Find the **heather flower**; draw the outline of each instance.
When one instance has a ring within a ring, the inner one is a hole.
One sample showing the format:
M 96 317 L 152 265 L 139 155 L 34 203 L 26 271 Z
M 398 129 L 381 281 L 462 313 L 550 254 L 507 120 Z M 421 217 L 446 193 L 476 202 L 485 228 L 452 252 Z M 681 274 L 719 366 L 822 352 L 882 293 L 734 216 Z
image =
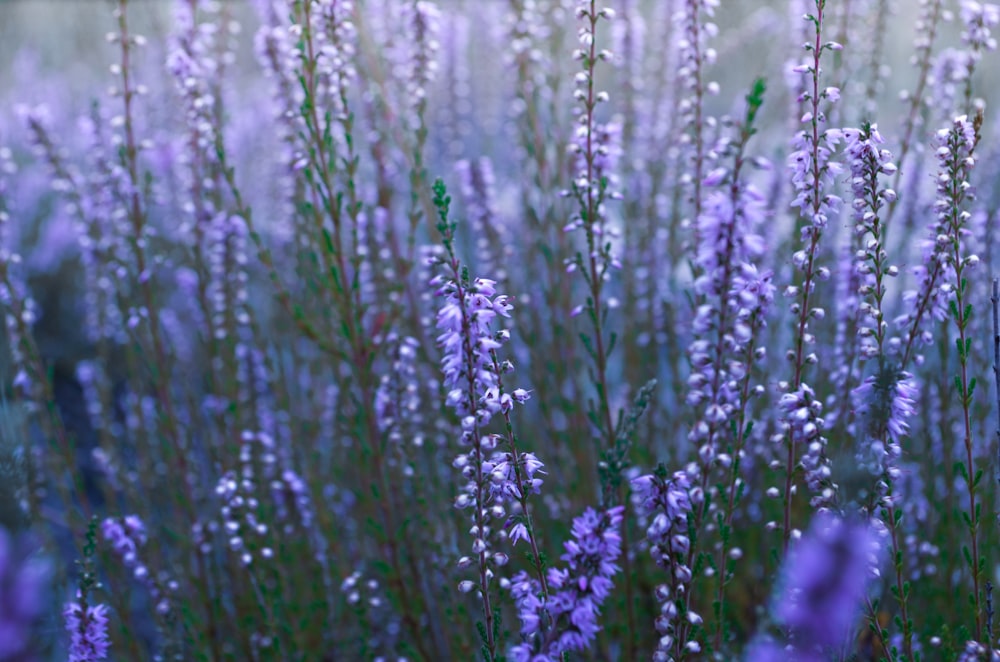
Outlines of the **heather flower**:
M 491 473 L 491 492 L 497 501 L 502 502 L 510 498 L 520 500 L 523 496 L 517 478 L 513 456 L 509 451 L 493 457 L 491 461 L 493 467 Z M 535 476 L 539 474 L 544 475 L 543 465 L 533 453 L 525 452 L 519 454 L 519 460 L 523 475 L 520 483 L 533 494 L 539 494 L 543 480 Z M 515 541 L 515 537 L 512 532 L 510 540 Z
M 446 299 L 437 314 L 438 343 L 443 349 L 442 367 L 445 387 L 449 389 L 446 400 L 460 418 L 464 430 L 469 431 L 475 426 L 484 426 L 502 407 L 498 399 L 486 397 L 496 388 L 497 376 L 492 369 L 491 351 L 500 348 L 510 336 L 509 331 L 491 328 L 491 324 L 499 317 L 510 317 L 511 306 L 507 295 L 497 295 L 495 280 L 478 278 L 462 286 L 453 280 L 438 276 L 431 283 L 440 287 L 436 293 Z M 470 381 L 473 395 L 469 395 Z
M 625 507 L 617 506 L 601 513 L 589 508 L 572 522 L 572 539 L 565 543 L 565 552 L 561 557 L 566 567 L 549 568 L 547 574 L 549 594 L 547 599 L 540 599 L 541 587 L 538 581 L 522 571 L 511 580 L 511 589 L 522 625 L 521 632 L 524 641 L 511 649 L 511 658 L 517 662 L 559 660 L 562 653 L 587 651 L 600 629 L 598 622 L 601 606 L 613 588 L 612 578 L 619 570 L 617 561 L 622 552 L 620 530 Z
M 658 662 L 670 659 L 674 648 L 682 645 L 679 631 L 682 625 L 681 618 L 699 618 L 692 612 L 684 612 L 684 596 L 688 593 L 692 577 L 689 556 L 692 544 L 689 536 L 688 519 L 697 503 L 691 502 L 692 482 L 687 472 L 679 471 L 668 478 L 662 465 L 655 473 L 636 478 L 632 481 L 633 497 L 637 514 L 649 521 L 646 534 L 653 560 L 668 574 L 669 583 L 656 588 L 656 599 L 660 606 L 660 614 L 654 622 L 660 637 L 654 657 Z
M 883 373 L 868 377 L 856 388 L 852 391 L 855 413 L 866 423 L 865 431 L 875 439 L 881 438 L 884 432 L 892 443 L 884 452 L 888 452 L 894 457 L 898 457 L 900 451 L 898 445 L 901 440 L 909 431 L 909 419 L 915 414 L 915 405 L 919 393 L 915 379 L 910 373 L 886 368 Z
M 102 524 L 102 535 L 118 556 L 120 556 L 127 566 L 132 567 L 136 562 L 136 554 L 138 550 L 146 541 L 146 535 L 145 526 L 140 518 L 134 514 L 121 518 L 106 518 Z
M 718 32 L 718 26 L 711 21 L 719 4 L 719 0 L 684 0 L 683 5 L 674 15 L 675 30 L 681 37 L 678 50 L 678 85 L 683 95 L 678 106 L 680 117 L 680 127 L 683 131 L 681 171 L 682 182 L 689 195 L 694 223 L 698 223 L 702 210 L 702 183 L 709 165 L 707 130 L 715 126 L 715 119 L 705 114 L 705 97 L 718 92 L 718 84 L 707 79 L 706 69 L 716 61 L 716 51 L 708 43 Z M 701 245 L 699 233 L 695 227 L 695 245 Z
M 782 587 L 774 602 L 773 614 L 776 621 L 791 634 L 789 642 L 797 651 L 808 652 L 841 645 L 850 637 L 855 628 L 870 577 L 878 570 L 880 541 L 871 525 L 850 521 L 829 513 L 816 515 L 808 533 L 791 547 L 783 572 Z
M 44 613 L 45 605 L 43 600 L 50 570 L 49 565 L 40 559 L 29 557 L 25 539 L 15 540 L 0 526 L 0 660 L 32 660 L 34 636 L 33 629 Z
M 993 51 L 997 49 L 997 40 L 991 35 L 992 29 L 1000 25 L 1000 7 L 994 4 L 979 2 L 975 0 L 962 0 L 959 14 L 964 27 L 962 38 L 966 44 L 977 57 L 980 51 Z
M 102 604 L 91 606 L 75 602 L 71 602 L 65 605 L 63 614 L 67 631 L 70 635 L 69 656 L 69 662 L 93 662 L 106 659 L 110 646 L 107 630 L 108 626 L 107 607 Z
M 823 86 L 820 78 L 822 54 L 843 48 L 838 43 L 824 40 L 825 0 L 815 0 L 815 12 L 804 17 L 813 27 L 812 39 L 804 45 L 809 59 L 792 70 L 806 77 L 810 83 L 799 98 L 802 107 L 800 121 L 804 127 L 793 140 L 793 151 L 788 160 L 788 168 L 795 195 L 791 203 L 803 221 L 801 231 L 802 247 L 792 255 L 792 264 L 801 275 L 795 277 L 796 284 L 787 287 L 784 295 L 794 300 L 792 307 L 796 327 L 792 348 L 787 351 L 792 364 L 792 378 L 779 384 L 784 393 L 781 399 L 781 426 L 785 435 L 777 434 L 774 438 L 787 444 L 785 472 L 783 539 L 786 548 L 792 534 L 791 511 L 793 474 L 800 451 L 807 484 L 814 493 L 811 502 L 815 507 L 828 503 L 834 495 L 837 486 L 829 480 L 829 462 L 825 451 L 827 440 L 823 434 L 822 405 L 805 378 L 805 366 L 818 364 L 819 358 L 813 348 L 817 338 L 810 328 L 810 321 L 823 318 L 824 310 L 813 305 L 813 297 L 818 281 L 829 278 L 829 270 L 817 264 L 821 239 L 830 220 L 838 212 L 840 200 L 831 190 L 842 167 L 833 157 L 835 148 L 843 140 L 840 130 L 827 128 L 827 108 L 839 95 L 839 89 Z
M 955 195 L 959 195 L 958 205 L 971 194 L 970 172 L 975 163 L 973 153 L 978 141 L 977 130 L 968 117 L 963 115 L 954 119 L 948 128 L 940 130 L 936 135 L 937 148 L 935 153 L 939 166 L 939 173 L 936 179 L 938 196 L 934 204 L 934 215 L 922 245 L 922 264 L 914 268 L 913 272 L 917 279 L 917 288 L 903 293 L 908 311 L 895 319 L 896 324 L 904 329 L 904 335 L 892 349 L 902 355 L 901 365 L 906 366 L 911 358 L 919 365 L 922 360 L 917 348 L 931 343 L 934 337 L 928 327 L 931 318 L 941 322 L 948 317 L 948 305 L 955 295 L 955 260 L 952 241 L 956 237 L 967 237 L 970 231 L 966 226 L 971 217 L 969 213 L 956 207 Z M 979 258 L 969 255 L 969 265 L 973 267 Z

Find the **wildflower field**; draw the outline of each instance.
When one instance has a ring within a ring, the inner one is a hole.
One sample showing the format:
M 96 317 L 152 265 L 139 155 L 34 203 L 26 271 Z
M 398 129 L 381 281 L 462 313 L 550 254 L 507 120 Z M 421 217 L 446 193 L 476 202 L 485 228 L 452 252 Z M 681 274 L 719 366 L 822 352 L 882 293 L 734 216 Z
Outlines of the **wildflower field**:
M 0 662 L 64 660 L 522 662 L 605 660 L 795 662 L 1000 660 L 1000 284 L 1000 125 L 999 6 L 969 0 L 487 0 L 0 0 L 0 604 Z

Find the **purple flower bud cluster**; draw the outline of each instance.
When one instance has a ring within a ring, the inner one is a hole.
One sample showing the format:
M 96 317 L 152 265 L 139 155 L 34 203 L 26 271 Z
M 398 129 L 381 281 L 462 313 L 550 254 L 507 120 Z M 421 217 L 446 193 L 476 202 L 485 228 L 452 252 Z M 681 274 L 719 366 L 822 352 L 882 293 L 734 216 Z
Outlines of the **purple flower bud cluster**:
M 63 613 L 66 629 L 70 636 L 70 642 L 68 654 L 68 662 L 96 662 L 107 659 L 111 643 L 108 637 L 108 624 L 107 607 L 101 603 L 95 606 L 85 605 L 75 602 L 71 602 L 65 605 Z
M 810 222 L 802 229 L 802 239 L 807 245 L 825 229 L 831 217 L 835 216 L 841 202 L 840 198 L 829 190 L 835 188 L 836 178 L 843 170 L 842 164 L 833 160 L 834 152 L 843 138 L 839 129 L 818 128 L 826 123 L 826 116 L 817 103 L 813 104 L 815 110 L 807 110 L 800 119 L 801 123 L 816 127 L 812 132 L 807 128 L 798 133 L 793 142 L 793 153 L 789 156 L 788 163 L 795 195 L 791 203 Z M 837 99 L 836 88 L 826 88 L 819 92 L 819 98 L 831 104 Z M 818 76 L 810 65 L 800 65 L 798 73 Z M 792 260 L 798 268 L 802 269 L 806 266 L 803 257 Z M 806 92 L 802 101 L 810 101 L 812 93 Z
M 434 78 L 437 68 L 436 53 L 441 48 L 436 36 L 439 30 L 440 13 L 436 5 L 426 0 L 412 0 L 403 6 L 404 21 L 409 38 L 404 41 L 410 52 L 400 57 L 401 61 L 407 63 L 411 70 L 407 74 L 407 84 L 406 95 L 408 100 L 415 105 L 415 112 L 419 112 L 419 104 L 423 103 L 428 94 L 428 88 Z
M 756 188 L 743 181 L 739 172 L 729 172 L 721 166 L 707 176 L 703 185 L 720 187 L 707 195 L 698 224 L 699 246 L 695 262 L 698 275 L 694 283 L 695 292 L 701 297 L 692 325 L 693 339 L 688 351 L 692 367 L 688 382 L 687 403 L 697 409 L 697 419 L 689 435 L 691 442 L 699 445 L 699 456 L 704 467 L 709 467 L 717 456 L 719 443 L 714 434 L 724 422 L 731 419 L 740 405 L 742 382 L 750 368 L 748 350 L 773 298 L 770 272 L 760 272 L 754 263 L 763 253 L 765 245 L 757 230 L 764 214 L 763 197 Z
M 598 622 L 601 607 L 613 588 L 612 578 L 620 570 L 617 561 L 623 551 L 620 531 L 625 507 L 618 506 L 602 512 L 589 508 L 572 522 L 572 539 L 565 543 L 565 552 L 561 557 L 566 567 L 550 567 L 547 572 L 549 595 L 544 599 L 539 581 L 522 570 L 510 580 L 510 590 L 515 600 L 521 624 L 522 642 L 511 649 L 510 658 L 515 662 L 557 662 L 564 653 L 581 653 L 588 649 L 601 629 Z
M 935 154 L 940 168 L 936 180 L 938 196 L 934 204 L 934 217 L 929 225 L 928 234 L 922 245 L 923 263 L 913 268 L 918 287 L 903 294 L 908 311 L 895 319 L 896 324 L 905 330 L 901 343 L 902 363 L 904 367 L 911 358 L 920 366 L 923 360 L 918 348 L 932 343 L 933 337 L 929 327 L 931 320 L 944 321 L 948 315 L 948 302 L 955 297 L 955 271 L 952 236 L 967 237 L 971 231 L 966 227 L 972 216 L 966 211 L 956 209 L 955 193 L 964 196 L 971 193 L 970 172 L 976 161 L 972 154 L 977 142 L 976 131 L 971 120 L 965 115 L 953 119 L 949 128 L 942 129 L 936 133 L 937 148 Z M 979 261 L 977 256 L 969 254 L 966 258 L 968 266 L 975 266 Z
M 392 363 L 389 371 L 382 376 L 375 397 L 376 418 L 380 429 L 396 445 L 401 444 L 408 425 L 420 423 L 420 387 L 417 377 L 417 353 L 419 342 L 416 338 L 410 337 L 399 338 L 391 337 L 387 342 L 392 349 L 391 354 Z
M 896 171 L 889 151 L 881 147 L 884 141 L 875 124 L 859 129 L 844 129 L 843 133 L 850 162 L 855 231 L 860 238 L 861 244 L 855 256 L 854 268 L 857 274 L 858 292 L 863 298 L 857 309 L 860 316 L 858 335 L 859 358 L 864 361 L 883 356 L 886 327 L 881 301 L 885 294 L 884 277 L 897 275 L 898 269 L 888 263 L 884 243 L 884 226 L 881 216 L 885 207 L 895 201 L 896 195 L 893 189 L 879 187 L 879 175 L 893 176 Z
M 607 214 L 603 201 L 621 196 L 613 187 L 613 173 L 620 151 L 621 126 L 618 122 L 599 123 L 596 118 L 598 105 L 610 101 L 609 93 L 595 89 L 595 66 L 598 61 L 610 61 L 614 56 L 609 50 L 596 48 L 596 28 L 600 19 L 612 20 L 616 13 L 610 8 L 598 9 L 594 0 L 579 0 L 576 15 L 582 24 L 578 32 L 579 47 L 574 53 L 574 58 L 582 61 L 584 67 L 575 76 L 574 100 L 581 105 L 574 109 L 576 124 L 569 148 L 573 159 L 573 191 L 580 202 L 581 209 L 563 229 L 569 232 L 583 227 L 587 233 L 591 260 L 604 253 Z M 605 261 L 617 263 L 610 255 L 604 255 Z
M 832 472 L 825 450 L 827 439 L 823 432 L 825 428 L 825 420 L 822 414 L 824 405 L 817 397 L 813 389 L 807 383 L 802 383 L 796 391 L 784 393 L 779 400 L 778 406 L 784 428 L 790 431 L 795 442 L 804 446 L 800 461 L 804 471 L 806 484 L 813 493 L 810 502 L 814 507 L 821 507 L 832 502 L 835 496 L 837 485 L 831 482 Z M 780 440 L 785 434 L 778 434 L 775 439 Z
M 156 603 L 156 612 L 162 616 L 171 610 L 170 602 L 160 578 L 154 577 L 149 568 L 139 557 L 140 549 L 147 543 L 147 534 L 145 524 L 137 515 L 130 515 L 118 518 L 108 518 L 103 521 L 101 528 L 103 538 L 110 546 L 137 582 L 146 586 L 150 592 L 152 600 Z M 176 587 L 176 582 L 169 582 L 170 587 Z
M 992 29 L 1000 25 L 1000 6 L 990 3 L 985 3 L 974 0 L 962 0 L 959 13 L 964 29 L 962 35 L 962 40 L 969 48 L 974 57 L 981 57 L 981 51 L 995 51 L 997 47 L 997 41 L 992 35 Z
M 135 515 L 130 515 L 120 518 L 106 518 L 101 527 L 103 537 L 111 546 L 114 551 L 128 567 L 136 567 L 138 562 L 137 552 L 146 542 L 147 538 L 145 526 L 141 519 Z
M 679 645 L 678 630 L 684 625 L 682 618 L 691 624 L 700 618 L 692 611 L 683 612 L 685 603 L 683 597 L 689 589 L 693 574 L 688 559 L 691 544 L 688 520 L 696 503 L 692 499 L 692 482 L 686 472 L 680 470 L 667 478 L 665 471 L 638 477 L 632 480 L 632 497 L 637 514 L 649 522 L 646 532 L 652 558 L 669 576 L 668 583 L 656 588 L 656 597 L 661 610 L 654 623 L 660 636 L 654 656 L 655 662 L 669 662 L 682 653 L 674 649 Z M 700 495 L 695 494 L 695 501 L 700 501 Z
M 703 197 L 701 187 L 708 165 L 708 130 L 715 127 L 716 119 L 705 114 L 705 97 L 719 93 L 719 86 L 716 82 L 707 80 L 706 69 L 716 62 L 717 52 L 708 42 L 718 34 L 718 27 L 712 20 L 720 0 L 683 0 L 681 8 L 677 9 L 673 17 L 675 33 L 679 35 L 677 54 L 678 64 L 677 78 L 680 94 L 677 111 L 682 129 L 680 162 L 681 180 L 690 195 L 692 218 L 687 222 L 697 224 L 702 210 Z M 696 247 L 701 242 L 696 224 L 694 238 Z
M 827 107 L 840 98 L 839 88 L 821 86 L 821 62 L 824 51 L 838 51 L 843 47 L 835 41 L 824 41 L 825 2 L 817 1 L 814 12 L 803 17 L 813 28 L 812 39 L 803 46 L 809 56 L 807 62 L 793 67 L 792 72 L 806 76 L 808 81 L 798 100 L 803 108 L 800 123 L 805 126 L 793 140 L 793 151 L 787 162 L 795 195 L 791 203 L 803 220 L 801 239 L 804 246 L 791 256 L 795 270 L 802 272 L 800 285 L 791 285 L 784 291 L 787 297 L 795 299 L 791 309 L 796 319 L 794 346 L 787 354 L 793 365 L 793 378 L 780 384 L 783 395 L 780 402 L 782 434 L 773 435 L 778 440 L 785 438 L 788 445 L 785 464 L 784 517 L 783 534 L 786 546 L 791 532 L 792 475 L 799 446 L 804 446 L 800 460 L 805 470 L 807 483 L 813 493 L 812 502 L 815 507 L 830 502 L 837 488 L 829 479 L 829 460 L 826 455 L 826 438 L 822 433 L 824 423 L 821 417 L 823 405 L 805 379 L 805 366 L 818 364 L 819 358 L 812 348 L 817 338 L 810 328 L 810 320 L 823 318 L 823 308 L 813 308 L 810 302 L 818 281 L 829 279 L 829 270 L 817 264 L 821 238 L 830 220 L 838 211 L 841 200 L 833 191 L 843 166 L 833 159 L 833 152 L 842 139 L 842 132 L 827 127 Z
M 501 403 L 497 395 L 497 375 L 493 369 L 491 351 L 501 348 L 510 338 L 510 332 L 505 329 L 492 330 L 491 325 L 498 317 L 509 318 L 512 306 L 507 295 L 497 294 L 495 281 L 479 277 L 463 287 L 451 279 L 439 275 L 430 284 L 438 286 L 437 295 L 446 298 L 437 315 L 438 343 L 443 349 L 442 367 L 445 387 L 448 391 L 445 402 L 458 414 L 465 434 L 486 425 L 493 416 L 501 410 Z

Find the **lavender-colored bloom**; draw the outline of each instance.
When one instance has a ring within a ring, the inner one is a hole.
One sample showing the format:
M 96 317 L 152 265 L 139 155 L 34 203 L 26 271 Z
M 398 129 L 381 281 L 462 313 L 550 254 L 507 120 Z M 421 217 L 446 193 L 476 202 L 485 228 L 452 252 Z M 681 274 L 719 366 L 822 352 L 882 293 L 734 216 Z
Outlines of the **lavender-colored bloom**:
M 973 0 L 961 0 L 960 16 L 964 27 L 962 38 L 974 54 L 984 50 L 993 51 L 997 49 L 997 40 L 991 35 L 991 28 L 995 28 L 1000 22 L 1000 7 L 990 3 L 983 3 Z
M 42 615 L 45 607 L 43 597 L 49 573 L 48 563 L 27 557 L 28 549 L 24 540 L 16 541 L 9 536 L 4 529 L 0 527 L 0 660 L 31 659 L 32 627 Z
M 616 562 L 622 551 L 619 529 L 623 519 L 624 507 L 618 506 L 601 513 L 589 508 L 574 520 L 572 530 L 573 539 L 566 542 L 562 560 L 567 564 L 563 568 L 548 568 L 547 577 L 549 595 L 547 600 L 543 599 L 539 581 L 522 571 L 512 579 L 511 591 L 517 605 L 524 641 L 511 649 L 511 659 L 517 662 L 558 661 L 563 652 L 583 652 L 590 646 L 600 628 L 597 621 L 601 606 L 613 588 L 612 577 L 620 570 Z M 551 625 L 542 630 L 546 618 Z
M 438 313 L 437 326 L 441 332 L 437 340 L 443 351 L 442 368 L 448 393 L 446 403 L 455 409 L 462 421 L 463 429 L 469 430 L 476 425 L 484 425 L 501 408 L 498 399 L 489 399 L 481 405 L 479 400 L 472 402 L 468 390 L 467 376 L 471 371 L 477 398 L 482 398 L 497 387 L 497 376 L 492 369 L 491 351 L 500 348 L 510 335 L 506 330 L 491 330 L 491 324 L 498 316 L 510 317 L 509 297 L 497 294 L 494 280 L 477 278 L 461 291 L 454 281 L 440 277 L 431 282 L 441 286 L 437 293 L 446 299 Z M 465 341 L 469 343 L 470 355 L 466 355 Z
M 67 631 L 70 635 L 69 662 L 94 662 L 107 659 L 110 643 L 107 632 L 108 625 L 107 608 L 103 603 L 95 606 L 85 606 L 75 602 L 70 602 L 65 606 L 63 614 Z
M 920 395 L 914 377 L 905 371 L 896 373 L 887 369 L 886 374 L 869 377 L 851 392 L 856 413 L 869 424 L 869 433 L 881 437 L 879 430 L 884 427 L 889 439 L 896 445 L 909 431 L 908 419 L 914 415 L 916 399 Z M 898 449 L 893 455 L 898 454 Z
M 955 294 L 955 268 L 951 242 L 953 235 L 967 236 L 970 232 L 967 226 L 970 216 L 967 212 L 955 210 L 960 201 L 953 200 L 952 184 L 954 180 L 958 182 L 956 189 L 962 198 L 968 198 L 971 192 L 970 173 L 975 162 L 973 155 L 977 140 L 975 127 L 967 116 L 963 115 L 953 119 L 947 128 L 939 130 L 936 135 L 937 149 L 935 153 L 938 163 L 937 189 L 938 197 L 934 204 L 934 217 L 929 225 L 926 238 L 922 245 L 923 264 L 913 268 L 918 284 L 916 289 L 903 293 L 907 311 L 894 321 L 905 329 L 905 335 L 897 345 L 897 350 L 902 354 L 904 367 L 911 357 L 919 365 L 923 358 L 915 353 L 918 344 L 927 345 L 933 340 L 928 317 L 941 322 L 948 317 L 948 304 Z M 970 255 L 966 258 L 969 267 L 978 262 L 978 257 Z
M 145 526 L 140 518 L 135 515 L 130 515 L 123 518 L 107 518 L 102 524 L 102 534 L 105 539 L 129 567 L 135 563 L 137 549 L 146 542 L 146 535 Z
M 491 461 L 493 468 L 491 474 L 491 493 L 497 501 L 502 502 L 510 498 L 520 500 L 523 496 L 518 486 L 515 463 L 510 452 L 496 454 Z M 522 485 L 527 488 L 531 494 L 539 494 L 543 479 L 536 477 L 536 474 L 544 475 L 543 464 L 534 453 L 526 452 L 519 454 L 520 467 L 523 473 L 521 480 Z M 512 542 L 517 541 L 512 530 L 511 535 Z
M 692 513 L 691 480 L 687 472 L 680 471 L 667 478 L 662 466 L 656 473 L 639 477 L 632 481 L 633 497 L 636 512 L 640 517 L 651 518 L 646 534 L 652 558 L 669 576 L 669 585 L 665 584 L 657 588 L 656 597 L 660 605 L 660 614 L 655 620 L 656 631 L 661 635 L 654 657 L 657 661 L 670 659 L 671 651 L 680 623 L 678 618 L 680 611 L 676 601 L 682 601 L 693 575 L 687 559 L 691 546 L 688 525 L 688 516 Z M 698 616 L 689 611 L 688 618 Z
M 821 513 L 815 517 L 809 533 L 791 549 L 784 570 L 783 587 L 775 602 L 774 612 L 775 620 L 790 632 L 792 645 L 802 652 L 841 645 L 854 630 L 870 576 L 877 571 L 880 542 L 870 525 L 849 521 L 828 513 Z

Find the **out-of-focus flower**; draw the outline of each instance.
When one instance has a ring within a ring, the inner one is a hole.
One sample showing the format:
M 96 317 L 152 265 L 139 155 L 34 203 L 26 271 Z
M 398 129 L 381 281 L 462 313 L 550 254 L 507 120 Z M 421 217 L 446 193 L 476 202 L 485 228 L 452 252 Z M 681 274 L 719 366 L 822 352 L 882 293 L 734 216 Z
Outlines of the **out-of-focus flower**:
M 810 532 L 791 549 L 784 570 L 783 587 L 775 602 L 774 617 L 790 634 L 790 643 L 796 651 L 803 653 L 839 645 L 848 639 L 857 623 L 857 618 L 870 577 L 878 566 L 880 541 L 871 527 L 862 523 L 849 521 L 829 513 L 821 513 L 814 518 Z
M 24 540 L 14 540 L 0 527 L 0 660 L 32 660 L 32 628 L 44 611 L 44 594 L 50 567 L 46 562 L 28 556 L 28 547 Z

